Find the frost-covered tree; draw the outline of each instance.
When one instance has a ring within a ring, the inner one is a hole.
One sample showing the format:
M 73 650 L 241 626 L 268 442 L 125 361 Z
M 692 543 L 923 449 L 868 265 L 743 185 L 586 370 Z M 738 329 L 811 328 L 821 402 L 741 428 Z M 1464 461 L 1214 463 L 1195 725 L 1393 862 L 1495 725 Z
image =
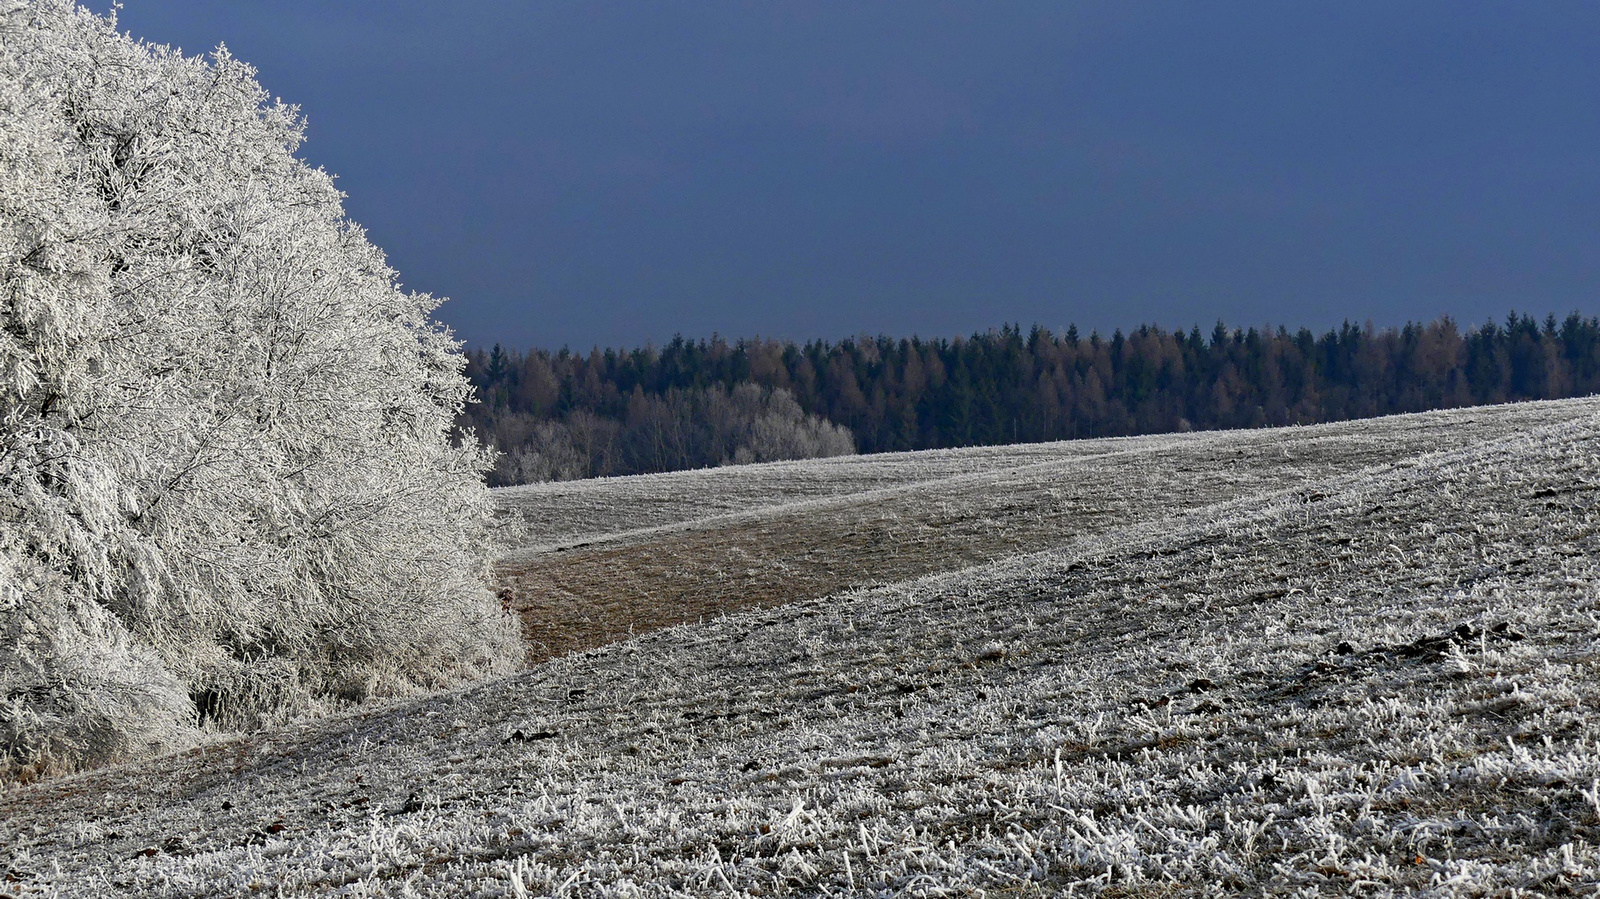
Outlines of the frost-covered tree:
M 521 659 L 513 631 L 484 585 L 485 457 L 471 445 L 452 446 L 448 431 L 468 392 L 455 342 L 430 319 L 434 299 L 400 290 L 382 255 L 345 216 L 331 177 L 295 158 L 303 127 L 296 109 L 269 101 L 250 68 L 219 49 L 208 61 L 137 42 L 67 0 L 0 1 L 0 777 L 66 770 L 184 744 L 205 730 L 251 727 L 373 696 L 402 694 L 509 668 Z
M 503 450 L 489 479 L 499 486 L 612 475 L 657 472 L 730 464 L 814 458 L 853 454 L 856 446 L 850 430 L 814 415 L 806 415 L 790 391 L 746 382 L 729 389 L 719 385 L 693 390 L 670 389 L 663 395 L 647 395 L 640 391 L 630 398 L 624 420 L 606 419 L 580 408 L 559 420 L 541 420 L 524 413 L 498 415 L 488 438 Z

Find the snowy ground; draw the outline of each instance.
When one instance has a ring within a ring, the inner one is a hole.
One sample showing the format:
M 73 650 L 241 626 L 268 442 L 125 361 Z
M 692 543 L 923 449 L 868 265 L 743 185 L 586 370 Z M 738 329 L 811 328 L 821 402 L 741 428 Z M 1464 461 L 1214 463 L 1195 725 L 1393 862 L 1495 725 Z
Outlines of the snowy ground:
M 946 470 L 937 478 L 904 480 L 903 516 L 937 504 L 976 535 L 1015 529 L 984 498 L 1065 490 L 1076 504 L 1116 509 L 1094 526 L 1056 523 L 1053 549 L 914 580 L 752 610 L 559 658 L 510 679 L 399 706 L 0 794 L 0 892 L 179 896 L 224 894 L 363 895 L 954 895 L 1282 893 L 1593 894 L 1600 881 L 1600 407 L 1584 400 L 1321 428 L 1143 441 L 1134 453 L 1039 460 L 1001 472 Z M 768 493 L 768 512 L 820 499 Z M 596 514 L 597 535 L 629 520 Z M 896 494 L 881 488 L 868 507 L 893 506 Z

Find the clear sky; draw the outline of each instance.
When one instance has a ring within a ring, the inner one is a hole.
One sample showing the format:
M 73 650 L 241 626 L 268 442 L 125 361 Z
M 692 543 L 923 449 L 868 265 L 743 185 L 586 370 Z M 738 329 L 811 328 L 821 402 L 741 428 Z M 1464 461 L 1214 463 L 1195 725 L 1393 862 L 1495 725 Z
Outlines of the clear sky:
M 338 175 L 350 213 L 388 253 L 406 286 L 452 298 L 438 313 L 468 344 L 586 348 L 711 335 L 836 339 L 864 332 L 947 337 L 1011 323 L 1090 328 L 1268 323 L 1330 327 L 1345 319 L 1388 325 L 1448 313 L 1469 324 L 1519 311 L 1600 313 L 1600 4 L 1592 2 L 1321 2 L 828 2 L 510 2 L 387 0 L 126 0 L 119 26 L 137 37 L 202 53 L 224 41 L 273 94 L 300 105 L 310 122 L 302 156 Z

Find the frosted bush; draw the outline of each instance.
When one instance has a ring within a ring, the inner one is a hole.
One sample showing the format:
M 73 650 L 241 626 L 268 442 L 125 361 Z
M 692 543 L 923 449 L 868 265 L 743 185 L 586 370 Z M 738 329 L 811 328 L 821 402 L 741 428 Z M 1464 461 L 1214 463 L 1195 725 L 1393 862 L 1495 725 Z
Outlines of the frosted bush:
M 474 448 L 451 446 L 447 429 L 468 394 L 456 343 L 430 319 L 434 299 L 400 291 L 381 253 L 345 215 L 330 176 L 294 158 L 304 126 L 294 108 L 270 102 L 249 68 L 220 49 L 208 62 L 120 36 L 113 23 L 60 0 L 0 1 L 0 516 L 0 773 L 13 776 L 75 767 L 184 743 L 205 728 L 241 728 L 373 695 L 402 693 L 508 668 L 518 656 L 514 636 L 483 584 L 484 457 Z

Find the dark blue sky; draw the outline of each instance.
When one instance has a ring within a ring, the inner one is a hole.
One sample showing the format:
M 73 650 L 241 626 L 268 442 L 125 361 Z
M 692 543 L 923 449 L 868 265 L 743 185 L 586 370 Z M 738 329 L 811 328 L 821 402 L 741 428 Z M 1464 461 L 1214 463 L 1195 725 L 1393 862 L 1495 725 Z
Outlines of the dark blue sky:
M 631 345 L 676 334 L 835 339 L 863 332 L 950 336 L 1014 322 L 1089 328 L 1279 323 L 1327 328 L 1347 318 L 1391 324 L 1448 313 L 1471 324 L 1509 310 L 1600 312 L 1600 5 L 1592 2 L 928 2 L 511 2 L 126 0 L 121 29 L 196 54 L 224 41 L 272 93 L 301 106 L 311 125 L 303 156 L 339 175 L 349 212 L 387 252 L 407 287 L 451 297 L 439 314 L 469 345 Z

